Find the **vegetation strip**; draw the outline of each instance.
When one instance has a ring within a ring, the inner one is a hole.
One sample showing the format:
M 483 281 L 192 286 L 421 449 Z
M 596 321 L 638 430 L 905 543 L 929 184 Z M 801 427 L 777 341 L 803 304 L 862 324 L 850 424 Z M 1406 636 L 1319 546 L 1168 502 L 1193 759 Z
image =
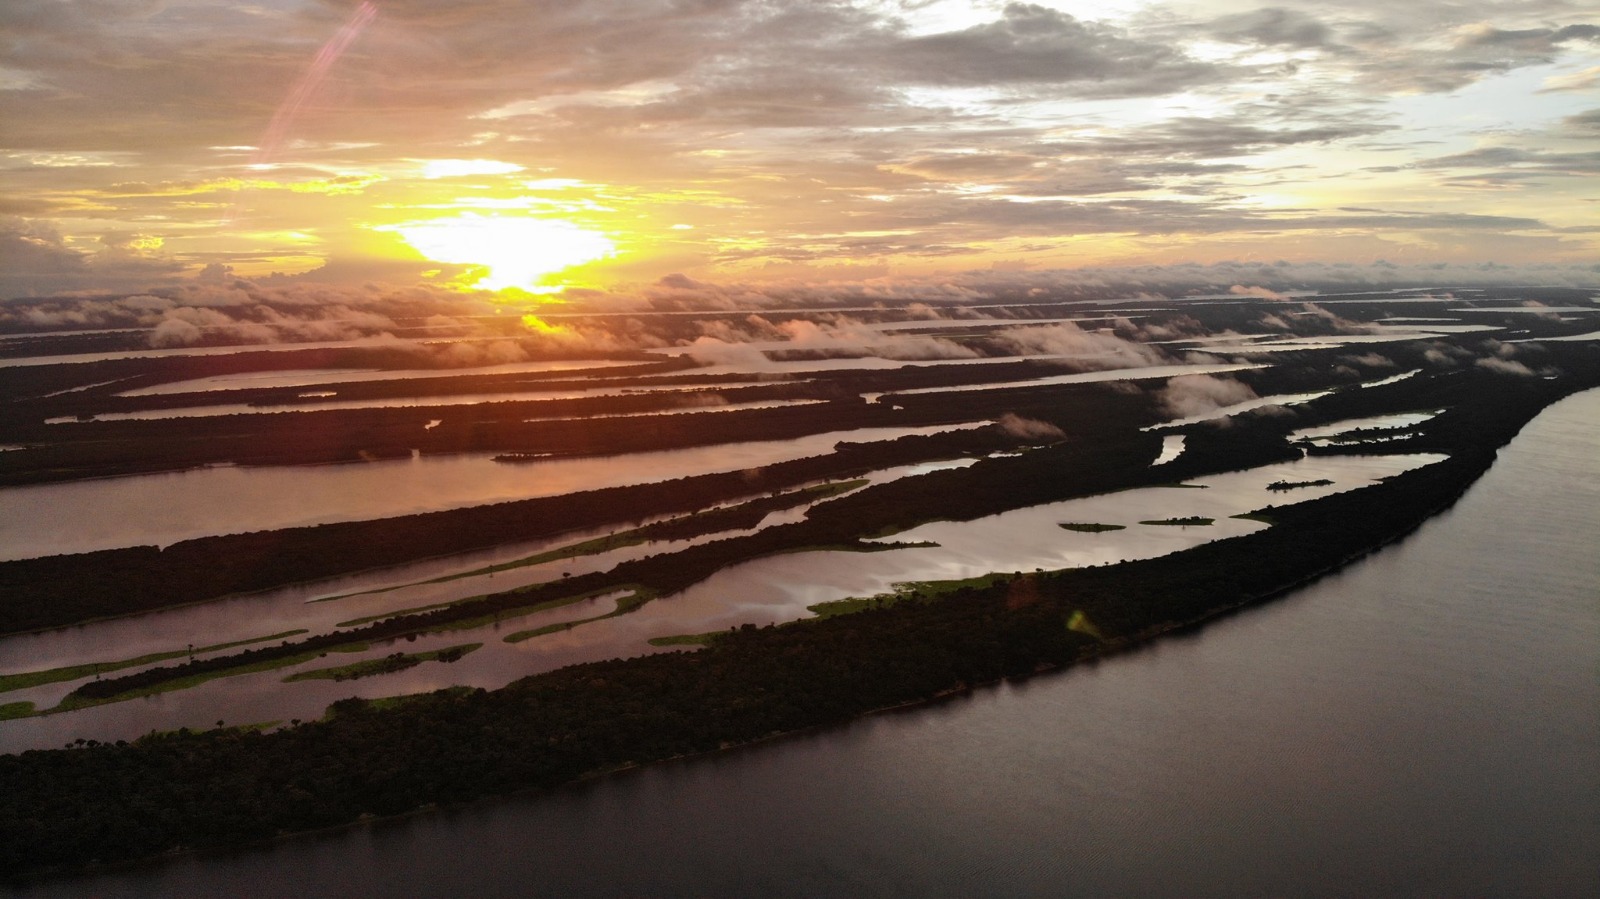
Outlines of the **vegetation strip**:
M 740 503 L 726 508 L 707 510 L 582 541 L 521 559 L 398 586 L 403 587 L 441 583 L 606 552 L 614 549 L 661 540 L 678 540 L 755 526 L 768 515 L 852 491 L 868 483 L 864 478 L 851 481 L 813 485 L 767 498 Z M 315 602 L 324 602 L 389 591 L 399 587 L 386 587 L 371 590 L 320 598 Z M 400 612 L 357 619 L 339 626 L 368 623 Z M 451 603 L 402 610 L 407 613 L 441 608 Z
M 0 562 L 0 635 L 32 631 L 214 600 L 220 597 L 512 543 L 544 538 L 656 516 L 693 514 L 713 505 L 832 478 L 971 451 L 988 451 L 1015 445 L 1015 439 L 982 429 L 912 437 L 872 444 L 842 444 L 832 453 L 740 471 L 693 476 L 668 481 L 388 518 L 186 540 L 161 549 L 149 546 Z
M 321 652 L 307 651 L 294 654 L 272 656 L 174 677 L 165 677 L 131 685 L 124 685 L 112 691 L 91 691 L 81 688 L 70 693 L 56 707 L 35 712 L 40 715 L 55 714 L 191 688 L 212 680 L 243 675 L 292 666 L 320 657 L 328 652 L 361 652 L 369 648 L 366 643 L 353 643 L 324 648 Z M 109 683 L 105 681 L 94 681 L 84 687 Z
M 636 588 L 635 595 L 606 616 L 517 632 L 506 639 L 516 642 L 633 610 L 654 596 L 675 593 L 732 564 L 807 547 L 851 546 L 885 548 L 860 541 L 858 535 L 903 529 L 936 518 L 971 519 L 1019 507 L 1151 484 L 1149 462 L 1160 449 L 1161 437 L 1140 432 L 1090 448 L 1068 443 L 1039 448 L 1027 453 L 886 483 L 814 506 L 804 521 L 772 527 L 756 533 L 693 545 L 675 553 L 623 562 L 611 569 L 458 602 L 444 608 L 381 620 L 357 629 L 311 637 L 306 640 L 83 684 L 68 699 L 89 700 L 148 689 L 161 681 L 328 648 L 355 641 L 382 641 L 415 634 L 467 629 L 623 588 Z M 1534 409 L 1577 389 L 1584 380 L 1516 382 L 1487 373 L 1471 378 L 1451 378 L 1443 384 L 1458 403 L 1432 421 L 1443 431 L 1442 449 L 1504 443 Z M 1183 478 L 1300 457 L 1284 440 L 1288 427 L 1265 418 L 1250 426 L 1196 430 L 1188 436 L 1186 453 L 1166 466 Z M 1211 524 L 1209 518 L 1153 520 L 1145 524 L 1177 526 Z M 1588 381 L 1600 381 L 1600 364 L 1589 358 Z M 1448 428 L 1471 409 L 1468 426 Z
M 529 787 L 547 787 L 620 767 L 737 745 L 1100 655 L 1280 592 L 1401 536 L 1458 496 L 1492 462 L 1492 453 L 1474 451 L 1374 486 L 1283 509 L 1284 525 L 1172 555 L 1114 566 L 1015 576 L 933 597 L 914 597 L 886 607 L 780 627 L 740 627 L 694 653 L 671 653 L 580 665 L 525 679 L 498 691 L 450 691 L 415 697 L 381 710 L 358 699 L 340 701 L 329 719 L 266 734 L 219 731 L 145 738 L 133 743 L 0 757 L 0 870 L 15 872 L 243 842 L 349 822 L 365 815 L 393 815 L 430 803 L 455 803 Z
M 482 647 L 482 642 L 459 645 L 411 654 L 396 653 L 377 659 L 366 660 L 347 665 L 316 669 L 296 673 L 284 678 L 285 682 L 320 679 L 340 681 L 355 679 L 403 670 L 430 661 L 451 663 Z
M 1266 488 L 1270 491 L 1285 491 L 1307 487 L 1328 486 L 1334 484 L 1332 480 L 1324 478 L 1315 480 L 1299 481 L 1292 481 L 1281 480 L 1270 483 Z
M 514 632 L 505 636 L 504 642 L 516 644 L 531 638 L 561 631 L 569 630 L 580 625 L 611 618 L 634 611 L 655 597 L 655 593 L 645 588 L 635 587 L 630 594 L 618 598 L 616 608 L 609 612 L 595 616 L 571 621 L 554 623 L 531 629 Z M 596 594 L 592 594 L 581 598 L 591 598 Z
M 727 631 L 715 631 L 705 633 L 672 635 L 651 638 L 647 641 L 649 645 L 660 647 L 665 646 L 702 646 L 707 645 L 723 635 Z
M 53 683 L 67 681 L 196 654 L 224 650 L 308 633 L 304 628 L 266 636 L 189 649 L 149 654 L 131 659 L 99 663 L 90 663 L 11 675 L 0 675 L 0 693 Z
M 1450 456 L 1371 486 L 1271 510 L 1278 526 L 1152 559 L 1051 573 L 999 576 L 936 594 L 907 585 L 907 596 L 891 605 L 778 627 L 741 626 L 699 650 L 578 665 L 524 679 L 499 690 L 443 691 L 382 705 L 351 698 L 332 705 L 329 719 L 265 734 L 207 732 L 0 757 L 0 871 L 13 876 L 29 871 L 239 843 L 533 787 L 548 787 L 624 767 L 732 746 L 1097 657 L 1288 591 L 1410 532 L 1459 497 L 1493 462 L 1495 451 L 1544 405 L 1600 381 L 1600 357 L 1575 355 L 1562 360 L 1572 376 L 1555 381 L 1507 378 L 1463 368 L 1419 388 L 1453 401 L 1414 445 Z M 905 525 L 960 502 L 960 514 L 974 517 L 1029 497 L 1035 505 L 1084 489 L 1133 484 L 1155 447 L 1135 439 L 1078 456 L 1070 444 L 1024 454 L 1001 480 L 983 462 L 912 485 L 894 482 L 819 506 L 805 522 L 624 565 L 602 577 L 545 587 L 597 589 L 626 574 L 662 591 L 692 582 L 726 564 L 827 534 Z M 1221 465 L 1240 467 L 1284 456 L 1287 422 L 1262 421 L 1189 433 L 1195 446 L 1171 464 L 1184 478 Z M 373 625 L 373 635 L 458 621 L 477 612 L 527 604 L 530 592 L 516 591 L 467 605 Z M 302 649 L 316 639 L 260 651 L 266 655 Z

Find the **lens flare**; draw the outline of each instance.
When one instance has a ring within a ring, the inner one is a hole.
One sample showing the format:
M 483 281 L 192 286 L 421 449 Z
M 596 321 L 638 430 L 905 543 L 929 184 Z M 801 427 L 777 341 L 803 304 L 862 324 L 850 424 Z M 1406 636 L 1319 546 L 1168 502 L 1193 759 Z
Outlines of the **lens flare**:
M 1102 640 L 1106 639 L 1082 609 L 1078 609 L 1073 612 L 1069 618 L 1067 624 L 1068 629 L 1077 632 Z
M 378 8 L 368 0 L 358 7 L 351 17 L 321 48 L 310 65 L 275 112 L 259 143 L 252 163 L 259 166 L 268 164 L 285 139 L 300 111 L 317 92 L 334 65 L 378 14 Z

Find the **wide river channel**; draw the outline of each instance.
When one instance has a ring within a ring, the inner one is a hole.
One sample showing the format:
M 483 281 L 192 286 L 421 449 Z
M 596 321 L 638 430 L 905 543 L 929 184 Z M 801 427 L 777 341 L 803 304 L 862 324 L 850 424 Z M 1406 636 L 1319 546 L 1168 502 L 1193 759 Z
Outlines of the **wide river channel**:
M 728 753 L 655 767 L 544 795 L 528 795 L 221 855 L 182 858 L 107 875 L 44 883 L 23 896 L 1251 896 L 1600 896 L 1600 452 L 1600 390 L 1555 405 L 1524 430 L 1461 501 L 1407 539 L 1287 597 L 1098 664 L 977 691 L 970 696 Z

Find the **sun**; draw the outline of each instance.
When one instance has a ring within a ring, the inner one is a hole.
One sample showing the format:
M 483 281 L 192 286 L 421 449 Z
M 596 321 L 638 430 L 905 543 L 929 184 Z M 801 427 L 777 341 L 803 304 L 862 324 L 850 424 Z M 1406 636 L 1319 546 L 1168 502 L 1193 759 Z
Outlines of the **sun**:
M 380 226 L 376 229 L 396 233 L 408 244 L 431 261 L 474 267 L 462 286 L 494 290 L 516 289 L 536 293 L 557 289 L 548 283 L 549 277 L 573 267 L 612 256 L 617 248 L 607 236 L 566 221 L 519 216 L 484 216 L 466 212 L 456 217 Z

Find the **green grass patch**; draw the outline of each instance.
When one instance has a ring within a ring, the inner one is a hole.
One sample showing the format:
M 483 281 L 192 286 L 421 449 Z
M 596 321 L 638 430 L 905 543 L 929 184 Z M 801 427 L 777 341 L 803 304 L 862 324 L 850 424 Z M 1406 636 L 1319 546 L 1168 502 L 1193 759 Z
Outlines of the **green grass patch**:
M 516 617 L 567 605 L 610 591 L 596 591 L 503 610 L 497 615 L 493 613 L 420 631 L 417 633 L 433 633 L 470 628 L 492 623 L 507 617 Z M 449 602 L 390 611 L 337 623 L 335 627 L 352 627 L 412 614 L 418 614 L 452 607 L 481 599 L 490 594 L 481 594 Z M 517 592 L 528 588 L 518 588 Z
M 296 673 L 284 678 L 284 682 L 308 680 L 350 680 L 402 670 L 430 661 L 452 662 L 484 646 L 481 642 L 464 644 L 411 654 L 395 653 L 382 658 L 365 660 L 347 665 L 315 669 Z
M 813 494 L 819 499 L 829 498 L 856 490 L 869 484 L 871 479 L 861 478 L 846 481 L 827 483 L 802 488 L 800 492 Z
M 546 552 L 517 561 L 487 568 L 475 573 L 489 573 L 595 554 L 617 548 L 643 544 L 650 539 L 639 531 L 643 529 L 633 529 L 615 534 L 599 537 Z
M 993 572 L 966 579 L 904 582 L 896 585 L 895 595 L 907 594 L 915 596 L 935 597 L 954 592 L 965 588 L 984 589 L 1012 580 L 1017 575 L 1010 572 Z
M 357 626 L 404 615 L 421 613 L 450 607 L 460 602 L 468 601 L 479 597 L 472 597 L 467 600 L 454 601 L 423 606 L 400 609 L 335 623 L 335 627 L 341 628 Z
M 0 693 L 53 683 L 79 679 L 201 653 L 217 651 L 300 635 L 308 632 L 304 628 L 261 637 L 201 647 L 148 654 L 143 656 L 117 661 L 84 664 L 10 675 L 0 675 Z
M 661 521 L 589 539 L 515 560 L 399 586 L 403 587 L 441 583 L 595 554 L 619 548 L 647 543 L 658 538 L 653 534 L 664 526 L 675 526 L 711 515 L 737 511 L 741 507 L 761 500 L 754 500 L 724 508 L 716 508 L 681 516 L 670 517 Z M 813 502 L 854 491 L 870 483 L 867 478 L 814 485 L 795 491 L 793 495 L 809 495 Z M 313 602 L 324 602 L 389 591 L 398 587 L 384 587 L 320 598 Z M 366 623 L 406 612 L 427 611 L 449 605 L 444 604 L 358 619 L 338 626 Z
M 244 733 L 254 732 L 263 733 L 280 725 L 284 722 L 280 719 L 275 720 L 231 726 L 227 728 L 229 730 Z
M 871 609 L 890 606 L 914 597 L 915 594 L 890 593 L 869 597 L 853 597 L 814 604 L 807 607 L 818 619 L 823 619 L 852 614 Z
M 384 592 L 405 587 L 443 583 L 478 576 L 598 553 L 611 549 L 648 542 L 648 537 L 636 534 L 639 528 L 584 541 L 516 560 L 417 582 L 320 598 L 313 602 L 324 602 Z M 367 623 L 396 615 L 445 607 L 454 603 L 445 604 L 398 611 L 354 620 L 355 623 Z
M 504 642 L 515 644 L 533 638 L 565 630 L 569 630 L 579 625 L 596 621 L 609 616 L 596 616 L 596 617 L 552 624 L 536 628 L 519 631 L 510 634 L 503 638 Z
M 1009 573 L 991 573 L 972 578 L 953 580 L 908 582 L 897 584 L 894 591 L 869 597 L 853 597 L 814 604 L 807 607 L 817 619 L 830 618 L 893 605 L 906 601 L 932 599 L 966 588 L 982 589 L 1006 582 L 1016 575 Z
M 631 611 L 655 596 L 652 591 L 644 600 L 638 600 L 638 594 L 647 591 L 626 585 L 621 587 L 607 587 L 568 596 L 504 610 L 475 617 L 422 628 L 416 633 L 443 633 L 451 631 L 471 629 L 499 622 L 508 618 L 522 617 L 534 613 L 558 608 L 611 594 L 626 589 L 634 589 L 635 593 L 618 599 L 619 613 L 625 603 L 634 603 L 625 610 Z
M 618 599 L 616 607 L 613 611 L 591 617 L 556 623 L 512 633 L 503 638 L 504 642 L 517 643 L 543 635 L 571 629 L 577 626 L 629 613 L 641 607 L 656 597 L 656 592 L 638 585 L 630 585 L 622 589 L 633 590 L 630 594 Z M 613 592 L 614 587 L 603 591 L 595 591 L 584 595 L 579 598 Z
M 461 697 L 476 692 L 476 688 L 461 686 L 451 686 L 440 690 L 372 699 L 348 698 L 331 704 L 326 708 L 322 721 L 338 717 L 343 710 L 356 707 L 369 708 L 379 710 L 399 708 L 439 694 Z
M 371 647 L 366 643 L 353 643 L 246 664 L 170 680 L 107 697 L 92 699 L 69 695 L 59 705 L 36 714 L 51 714 L 70 711 L 191 688 L 213 680 L 278 669 L 303 663 L 323 656 L 330 652 L 348 653 L 365 651 Z
M 1156 520 L 1141 520 L 1140 524 L 1147 525 L 1170 526 L 1208 526 L 1214 524 L 1214 519 L 1200 516 L 1191 516 L 1186 517 Z
M 0 704 L 0 721 L 26 717 L 35 714 L 35 706 L 33 702 L 27 701 Z
M 701 646 L 708 645 L 726 633 L 726 631 L 715 631 L 706 633 L 692 634 L 683 634 L 651 638 L 647 641 L 650 645 L 659 647 L 670 646 L 688 645 Z
M 1096 523 L 1062 522 L 1057 526 L 1070 531 L 1089 533 L 1096 533 L 1126 529 L 1124 525 Z
M 628 589 L 633 591 L 629 596 L 620 597 L 617 601 L 617 609 L 613 614 L 622 614 L 636 610 L 657 597 L 656 591 L 637 585 L 629 585 Z

